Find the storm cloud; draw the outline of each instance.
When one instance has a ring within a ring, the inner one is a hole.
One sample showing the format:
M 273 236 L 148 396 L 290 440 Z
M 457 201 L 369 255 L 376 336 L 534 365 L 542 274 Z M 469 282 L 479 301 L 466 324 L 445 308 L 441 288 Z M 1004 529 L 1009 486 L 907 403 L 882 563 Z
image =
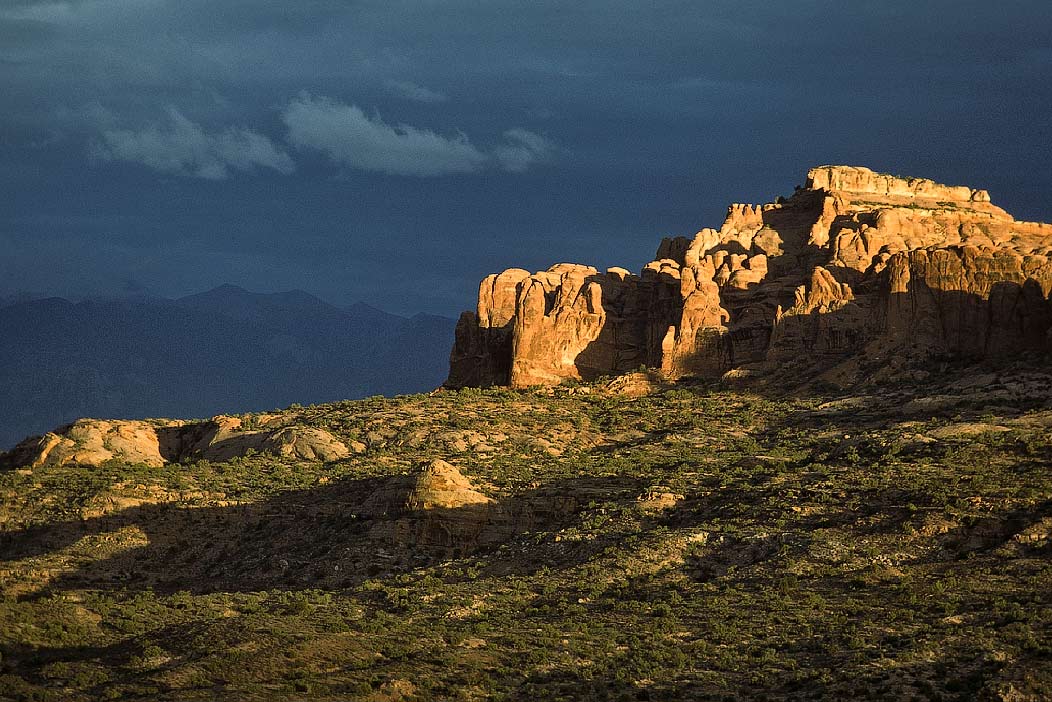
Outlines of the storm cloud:
M 765 201 L 790 191 L 815 163 L 842 162 L 989 189 L 995 202 L 1024 219 L 1051 220 L 1052 84 L 1052 11 L 1045 0 L 842 3 L 814 0 L 784 4 L 747 0 L 641 2 L 586 0 L 581 2 L 310 0 L 290 4 L 274 0 L 9 0 L 0 7 L 0 185 L 6 193 L 0 215 L 0 293 L 119 294 L 119 280 L 138 279 L 152 292 L 176 296 L 228 281 L 257 291 L 301 287 L 337 302 L 363 300 L 392 311 L 453 313 L 471 306 L 481 276 L 512 265 L 536 269 L 557 260 L 638 268 L 663 236 L 719 225 L 729 201 Z M 78 251 L 76 266 L 50 266 L 58 249 Z

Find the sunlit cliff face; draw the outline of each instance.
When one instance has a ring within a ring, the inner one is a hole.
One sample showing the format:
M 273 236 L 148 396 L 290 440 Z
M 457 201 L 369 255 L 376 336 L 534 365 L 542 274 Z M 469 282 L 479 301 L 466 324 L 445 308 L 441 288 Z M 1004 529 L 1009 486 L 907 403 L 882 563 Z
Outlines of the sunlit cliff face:
M 992 203 L 986 190 L 942 185 L 926 179 L 896 177 L 859 167 L 823 166 L 812 169 L 792 197 L 763 205 L 732 204 L 720 229 L 703 229 L 693 238 L 666 239 L 638 277 L 618 268 L 602 273 L 590 266 L 562 264 L 532 275 L 519 268 L 488 277 L 481 283 L 477 316 L 467 313 L 459 323 L 448 385 L 482 384 L 541 385 L 614 374 L 645 366 L 661 369 L 669 378 L 691 375 L 717 376 L 736 368 L 763 375 L 790 366 L 807 366 L 812 373 L 826 371 L 846 382 L 858 373 L 857 356 L 876 362 L 905 362 L 943 353 L 1004 360 L 1018 353 L 1047 350 L 1052 322 L 1052 225 L 1019 221 Z

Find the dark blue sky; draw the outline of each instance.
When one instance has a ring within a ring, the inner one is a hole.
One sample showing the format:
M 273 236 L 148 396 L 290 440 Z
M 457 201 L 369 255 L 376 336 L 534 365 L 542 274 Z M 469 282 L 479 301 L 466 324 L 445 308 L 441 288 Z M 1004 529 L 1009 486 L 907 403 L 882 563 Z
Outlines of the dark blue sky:
M 990 189 L 995 202 L 1022 218 L 1052 221 L 1052 7 L 1046 0 L 883 2 L 590 2 L 255 0 L 0 0 L 0 296 L 24 291 L 72 296 L 141 289 L 172 297 L 230 282 L 261 292 L 301 287 L 335 303 L 367 302 L 390 311 L 452 314 L 473 305 L 478 278 L 509 266 L 540 268 L 561 260 L 636 268 L 649 259 L 661 237 L 718 225 L 730 201 L 767 201 L 801 183 L 808 167 L 821 163 L 847 163 Z

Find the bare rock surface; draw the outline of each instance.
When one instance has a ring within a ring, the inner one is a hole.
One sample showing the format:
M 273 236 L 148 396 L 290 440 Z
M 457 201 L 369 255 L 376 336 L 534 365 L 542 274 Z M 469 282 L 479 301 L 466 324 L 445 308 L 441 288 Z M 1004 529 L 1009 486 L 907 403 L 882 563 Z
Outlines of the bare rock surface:
M 347 457 L 352 453 L 345 444 L 325 429 L 297 426 L 244 430 L 241 418 L 221 415 L 200 423 L 177 420 L 119 420 L 81 419 L 39 437 L 30 437 L 6 454 L 0 456 L 0 466 L 33 468 L 68 464 L 99 465 L 111 460 L 157 467 L 173 462 L 198 459 L 222 462 L 254 452 L 268 453 L 300 460 L 328 462 Z M 266 417 L 257 423 L 265 427 L 276 422 L 274 417 Z
M 327 431 L 322 429 L 307 427 L 287 427 L 268 435 L 262 444 L 263 449 L 270 452 L 303 460 L 327 462 L 342 459 L 351 454 L 349 448 Z
M 184 423 L 175 421 L 125 420 L 103 420 L 82 419 L 39 437 L 32 437 L 19 444 L 7 457 L 11 465 L 33 467 L 77 463 L 96 465 L 112 460 L 155 466 L 160 466 L 167 462 L 168 446 L 163 437 L 168 431 L 180 429 Z
M 435 459 L 425 463 L 408 475 L 392 477 L 367 500 L 363 512 L 372 515 L 399 514 L 440 509 L 451 510 L 476 505 L 491 505 L 494 501 L 475 489 L 469 480 L 453 465 L 440 459 Z
M 999 361 L 1052 351 L 1052 225 L 1019 221 L 992 203 L 986 190 L 878 173 L 859 166 L 818 166 L 792 196 L 764 205 L 731 204 L 720 229 L 704 228 L 693 237 L 666 238 L 638 276 L 616 267 L 602 273 L 590 266 L 563 263 L 534 274 L 515 268 L 482 281 L 477 313 L 466 313 L 458 327 L 447 386 L 548 385 L 634 371 L 641 366 L 658 369 L 671 379 L 687 376 L 742 378 L 786 370 L 839 384 L 907 377 L 904 368 L 937 355 Z
M 453 549 L 472 548 L 482 543 L 496 540 L 507 534 L 511 525 L 494 500 L 479 492 L 457 468 L 446 461 L 435 459 L 418 466 L 411 474 L 391 477 L 364 502 L 362 514 L 375 520 L 370 532 L 372 536 L 398 544 L 412 543 L 424 548 Z
M 629 398 L 646 396 L 659 391 L 667 386 L 657 374 L 652 372 L 632 372 L 621 375 L 604 384 L 603 389 L 610 394 Z

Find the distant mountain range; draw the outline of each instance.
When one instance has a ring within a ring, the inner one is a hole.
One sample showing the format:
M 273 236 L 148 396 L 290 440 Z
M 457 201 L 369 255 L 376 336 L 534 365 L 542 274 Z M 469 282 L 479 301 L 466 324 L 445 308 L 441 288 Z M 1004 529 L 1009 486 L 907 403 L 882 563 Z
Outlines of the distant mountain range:
M 74 302 L 59 298 L 0 301 L 0 451 L 29 435 L 41 433 L 78 417 L 199 417 L 363 397 L 428 391 L 445 380 L 454 326 L 452 319 L 421 314 L 406 319 L 360 303 L 343 309 L 301 291 L 267 294 L 253 293 L 230 284 L 175 300 L 145 297 Z

